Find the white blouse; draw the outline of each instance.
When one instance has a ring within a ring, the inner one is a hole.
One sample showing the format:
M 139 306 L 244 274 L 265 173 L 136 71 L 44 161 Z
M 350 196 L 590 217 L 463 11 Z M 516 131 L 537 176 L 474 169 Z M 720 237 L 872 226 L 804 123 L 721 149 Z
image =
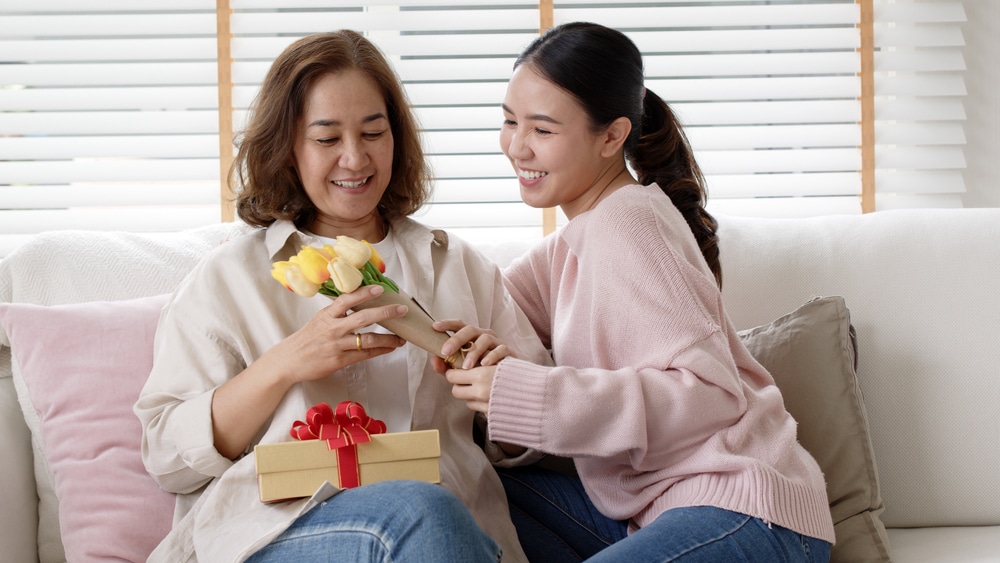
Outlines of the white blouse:
M 347 400 L 355 401 L 364 406 L 368 415 L 383 421 L 387 427 L 387 432 L 402 432 L 411 430 L 411 405 L 408 392 L 406 365 L 406 348 L 402 347 L 387 354 L 375 357 L 365 362 L 349 366 L 334 375 L 345 378 L 347 393 Z M 382 241 L 373 244 L 386 265 L 385 275 L 394 281 L 398 287 L 407 287 L 406 277 L 397 254 L 394 235 L 391 229 Z M 357 332 L 377 332 L 387 334 L 391 332 L 377 324 Z M 328 237 L 315 236 L 322 242 L 333 246 L 336 240 Z

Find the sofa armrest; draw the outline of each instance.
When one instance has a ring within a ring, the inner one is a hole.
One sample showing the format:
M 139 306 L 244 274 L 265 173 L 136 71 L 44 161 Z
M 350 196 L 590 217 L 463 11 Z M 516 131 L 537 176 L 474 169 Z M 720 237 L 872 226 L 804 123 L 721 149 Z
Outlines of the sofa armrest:
M 21 412 L 10 371 L 10 348 L 0 345 L 0 453 L 0 506 L 5 507 L 0 513 L 0 545 L 4 546 L 5 557 L 12 561 L 38 561 L 38 498 L 36 489 L 30 433 Z

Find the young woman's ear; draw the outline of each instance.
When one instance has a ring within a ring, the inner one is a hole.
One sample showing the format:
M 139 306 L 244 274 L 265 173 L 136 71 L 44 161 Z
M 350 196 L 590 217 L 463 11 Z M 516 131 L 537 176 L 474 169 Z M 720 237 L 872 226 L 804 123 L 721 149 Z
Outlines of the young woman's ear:
M 616 119 L 607 127 L 603 135 L 603 145 L 601 155 L 605 157 L 613 156 L 621 150 L 631 131 L 632 126 L 631 122 L 628 118 L 623 116 Z

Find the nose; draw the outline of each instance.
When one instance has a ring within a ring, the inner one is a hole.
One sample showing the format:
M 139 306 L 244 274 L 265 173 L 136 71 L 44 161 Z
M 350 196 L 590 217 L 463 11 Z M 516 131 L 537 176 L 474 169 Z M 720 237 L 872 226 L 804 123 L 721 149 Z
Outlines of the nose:
M 531 157 L 531 152 L 526 141 L 525 134 L 520 128 L 508 129 L 509 136 L 506 148 L 506 153 L 508 157 L 521 160 Z
M 343 150 L 339 158 L 339 163 L 340 167 L 349 170 L 358 170 L 367 165 L 369 159 L 362 144 L 357 141 L 345 141 L 342 146 Z

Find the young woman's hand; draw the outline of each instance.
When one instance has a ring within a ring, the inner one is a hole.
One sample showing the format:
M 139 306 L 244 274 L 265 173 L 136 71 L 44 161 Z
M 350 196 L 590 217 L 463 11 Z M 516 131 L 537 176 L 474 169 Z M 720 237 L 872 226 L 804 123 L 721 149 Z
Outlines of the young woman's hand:
M 496 371 L 496 364 L 508 356 L 514 356 L 513 351 L 499 339 L 494 332 L 471 326 L 459 320 L 445 320 L 433 323 L 434 330 L 453 333 L 442 347 L 442 355 L 447 356 L 460 349 L 465 350 L 465 358 L 461 369 L 450 369 L 440 357 L 433 358 L 434 367 L 440 373 L 453 385 L 452 393 L 457 399 L 464 400 L 469 409 L 487 415 L 492 384 Z M 517 445 L 497 442 L 507 455 L 515 457 L 523 453 L 525 448 Z
M 480 366 L 470 369 L 448 369 L 444 374 L 447 380 L 453 385 L 452 394 L 456 398 L 464 401 L 469 409 L 487 414 L 492 383 L 496 372 L 496 366 Z
M 461 369 L 470 369 L 478 365 L 489 366 L 495 366 L 499 361 L 508 356 L 514 356 L 513 351 L 497 337 L 493 331 L 479 328 L 467 324 L 460 320 L 442 320 L 434 323 L 431 327 L 440 332 L 448 332 L 452 333 L 441 349 L 442 356 L 448 357 L 460 350 L 464 350 L 465 356 Z M 435 358 L 434 367 L 440 373 L 444 374 L 448 367 L 441 358 Z

